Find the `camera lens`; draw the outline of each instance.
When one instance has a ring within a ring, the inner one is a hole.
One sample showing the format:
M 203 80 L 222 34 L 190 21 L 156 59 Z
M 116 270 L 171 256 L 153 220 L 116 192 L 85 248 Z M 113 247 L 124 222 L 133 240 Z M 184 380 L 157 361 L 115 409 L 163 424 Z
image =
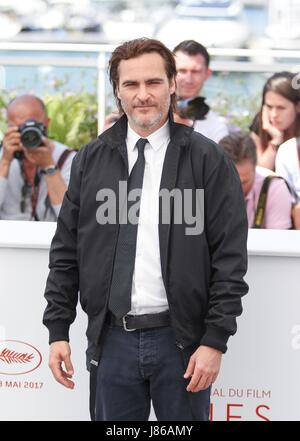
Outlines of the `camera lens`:
M 22 131 L 21 136 L 21 141 L 24 146 L 25 147 L 29 149 L 31 148 L 35 148 L 41 145 L 42 139 L 42 134 L 41 132 L 38 128 L 32 127 L 28 128 L 26 128 Z

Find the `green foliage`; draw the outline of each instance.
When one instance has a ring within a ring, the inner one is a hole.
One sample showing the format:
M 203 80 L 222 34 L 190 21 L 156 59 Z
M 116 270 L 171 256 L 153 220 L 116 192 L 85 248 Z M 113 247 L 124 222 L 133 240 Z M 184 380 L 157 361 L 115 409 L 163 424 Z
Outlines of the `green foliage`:
M 46 105 L 50 122 L 48 133 L 50 138 L 65 144 L 74 149 L 78 149 L 93 139 L 97 137 L 97 106 L 96 97 L 92 94 L 82 92 L 77 94 L 57 93 L 52 96 L 48 95 L 42 98 Z M 0 91 L 0 137 L 2 139 L 7 127 L 6 120 L 6 107 L 10 100 L 15 97 L 15 93 Z
M 8 91 L 1 90 L 0 93 L 0 139 L 2 139 L 6 130 L 7 126 L 6 121 L 6 109 L 9 102 L 14 96 L 14 95 L 7 92 Z
M 49 137 L 65 144 L 72 148 L 78 149 L 93 139 L 97 137 L 97 105 L 95 96 L 87 93 L 76 94 L 78 95 L 64 94 L 58 94 L 54 96 L 48 96 L 44 97 L 44 101 L 47 107 L 48 115 L 51 121 L 49 127 Z

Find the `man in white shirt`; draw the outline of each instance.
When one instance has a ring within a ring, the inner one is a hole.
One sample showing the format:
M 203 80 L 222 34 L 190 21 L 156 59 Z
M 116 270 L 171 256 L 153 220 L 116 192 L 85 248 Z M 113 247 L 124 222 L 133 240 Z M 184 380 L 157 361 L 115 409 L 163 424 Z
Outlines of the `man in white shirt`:
M 247 259 L 246 243 L 247 221 L 239 179 L 232 163 L 215 143 L 183 125 L 174 123 L 172 113 L 176 103 L 175 86 L 176 65 L 172 53 L 159 41 L 145 38 L 126 42 L 115 49 L 109 62 L 110 78 L 118 106 L 123 115 L 112 127 L 79 151 L 73 162 L 70 182 L 60 213 L 50 252 L 51 267 L 44 295 L 48 303 L 42 320 L 49 330 L 50 356 L 49 365 L 56 380 L 68 389 L 74 387 L 68 329 L 75 318 L 79 287 L 81 304 L 88 317 L 87 335 L 89 343 L 87 359 L 91 375 L 90 406 L 92 419 L 108 421 L 143 421 L 149 418 L 151 398 L 157 419 L 162 421 L 209 420 L 210 386 L 216 380 L 228 338 L 236 331 L 236 316 L 241 314 L 241 296 L 247 293 L 248 287 L 243 280 Z M 194 196 L 198 189 L 206 208 L 204 228 L 186 228 L 205 217 L 196 207 L 196 218 L 190 223 L 187 213 L 193 204 L 189 198 L 177 206 L 186 190 Z M 161 193 L 171 195 L 174 189 L 180 197 L 163 198 Z
M 72 160 L 75 154 L 64 145 L 47 138 L 47 129 L 50 121 L 48 117 L 44 103 L 37 97 L 30 95 L 16 97 L 8 106 L 7 111 L 8 129 L 4 136 L 0 153 L 0 219 L 11 220 L 29 220 L 56 221 L 69 180 Z M 20 130 L 23 126 L 27 130 L 27 148 L 23 144 L 26 138 L 22 138 Z M 37 145 L 34 144 L 34 135 L 31 140 L 32 133 L 37 136 Z M 34 147 L 28 147 L 32 141 Z
M 193 40 L 185 40 L 176 46 L 173 51 L 175 57 L 177 74 L 176 81 L 179 111 L 175 116 L 175 121 L 181 123 L 192 126 L 194 130 L 217 142 L 229 133 L 226 125 L 225 120 L 216 113 L 211 111 L 204 98 L 200 96 L 204 83 L 208 80 L 212 73 L 209 67 L 210 57 L 205 47 L 199 43 Z

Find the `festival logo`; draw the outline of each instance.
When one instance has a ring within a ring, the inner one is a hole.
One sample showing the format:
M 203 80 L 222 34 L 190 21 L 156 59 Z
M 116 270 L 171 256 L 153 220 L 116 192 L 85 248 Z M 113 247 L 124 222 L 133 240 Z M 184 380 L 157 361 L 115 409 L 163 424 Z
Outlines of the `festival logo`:
M 42 356 L 39 350 L 32 345 L 21 341 L 13 340 L 4 340 L 0 342 L 0 374 L 7 375 L 22 375 L 27 374 L 39 368 L 41 364 L 42 360 Z

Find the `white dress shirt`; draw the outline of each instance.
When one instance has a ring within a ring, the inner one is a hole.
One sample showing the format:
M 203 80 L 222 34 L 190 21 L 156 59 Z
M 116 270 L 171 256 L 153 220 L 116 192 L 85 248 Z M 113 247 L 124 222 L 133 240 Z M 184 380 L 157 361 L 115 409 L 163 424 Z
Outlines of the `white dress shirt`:
M 200 133 L 208 138 L 212 139 L 214 142 L 218 143 L 221 139 L 229 134 L 225 119 L 216 113 L 210 110 L 206 115 L 205 119 L 201 120 L 196 120 L 193 127 L 195 131 Z
M 276 157 L 276 163 L 275 165 L 276 173 L 284 178 L 288 183 L 294 194 L 294 203 L 299 203 L 300 199 L 300 172 L 296 138 L 292 138 L 282 144 L 279 148 Z
M 158 313 L 168 309 L 168 303 L 165 289 L 162 277 L 160 255 L 158 225 L 159 221 L 159 193 L 162 171 L 165 155 L 170 138 L 168 121 L 162 127 L 147 137 L 149 143 L 146 144 L 144 153 L 145 157 L 145 166 L 138 227 L 135 264 L 132 284 L 131 307 L 129 314 L 137 315 L 154 313 Z M 134 132 L 128 124 L 127 140 L 126 140 L 128 157 L 129 173 L 131 172 L 138 155 L 136 143 L 141 136 Z

